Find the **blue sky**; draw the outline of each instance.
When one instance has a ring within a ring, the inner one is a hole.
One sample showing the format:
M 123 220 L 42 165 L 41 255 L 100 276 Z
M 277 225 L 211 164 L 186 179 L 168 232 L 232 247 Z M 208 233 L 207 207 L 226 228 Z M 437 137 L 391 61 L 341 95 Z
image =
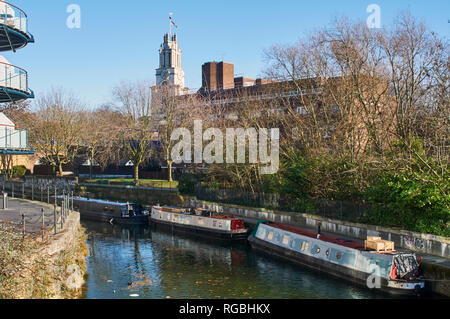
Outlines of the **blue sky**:
M 443 36 L 450 35 L 450 1 L 436 0 L 419 1 L 413 0 L 366 0 L 264 1 L 243 0 L 211 1 L 179 1 L 129 0 L 125 1 L 89 0 L 7 0 L 25 11 L 29 18 L 29 31 L 34 35 L 36 42 L 14 53 L 4 53 L 5 57 L 13 64 L 28 69 L 30 86 L 38 97 L 53 87 L 62 87 L 80 96 L 85 103 L 92 108 L 112 100 L 111 95 L 112 88 L 124 80 L 154 79 L 158 61 L 158 50 L 163 38 L 163 34 L 168 31 L 168 13 L 173 12 L 180 44 L 183 51 L 182 62 L 186 77 L 186 87 L 199 88 L 201 84 L 201 66 L 205 61 L 222 60 L 235 63 L 235 73 L 256 78 L 264 68 L 262 50 L 278 43 L 291 43 L 313 30 L 327 25 L 335 15 L 344 15 L 354 19 L 366 20 L 369 14 L 365 12 L 368 5 L 374 3 L 380 5 L 382 25 L 389 25 L 397 14 L 408 8 L 413 15 L 425 21 L 431 29 Z M 81 29 L 70 29 L 66 27 L 67 7 L 73 3 L 81 6 Z

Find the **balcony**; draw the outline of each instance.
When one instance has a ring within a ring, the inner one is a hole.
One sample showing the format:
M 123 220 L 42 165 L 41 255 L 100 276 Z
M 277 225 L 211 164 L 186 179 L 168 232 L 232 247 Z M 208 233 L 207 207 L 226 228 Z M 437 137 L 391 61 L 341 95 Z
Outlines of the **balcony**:
M 24 11 L 15 6 L 4 1 L 0 0 L 0 52 L 9 51 L 15 51 L 25 46 L 29 43 L 34 43 L 34 38 L 28 31 L 28 18 Z
M 0 103 L 14 102 L 17 101 L 30 98 L 34 98 L 34 92 L 28 88 L 28 75 L 25 70 L 7 63 L 0 62 Z

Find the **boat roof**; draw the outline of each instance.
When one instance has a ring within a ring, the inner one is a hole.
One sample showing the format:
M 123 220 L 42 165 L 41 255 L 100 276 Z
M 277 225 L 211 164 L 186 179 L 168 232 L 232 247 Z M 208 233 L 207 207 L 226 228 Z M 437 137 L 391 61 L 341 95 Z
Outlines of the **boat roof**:
M 167 212 L 175 213 L 179 214 L 183 214 L 188 210 L 191 208 L 182 208 L 170 206 L 160 207 L 162 206 L 153 206 L 154 208 Z M 212 216 L 208 218 L 227 220 L 235 220 L 242 219 L 234 216 L 225 215 L 223 216 Z M 216 212 L 202 208 L 194 208 L 195 211 L 199 211 L 216 213 Z
M 350 248 L 360 250 L 365 250 L 364 244 L 360 242 L 348 240 L 344 240 L 340 238 L 324 234 L 320 234 L 320 240 L 324 241 Z M 317 239 L 318 232 L 313 231 L 290 226 L 277 223 L 265 223 L 272 227 L 291 232 L 312 238 Z
M 92 202 L 100 204 L 109 205 L 114 205 L 118 206 L 131 205 L 136 204 L 134 203 L 114 202 L 113 201 L 97 199 L 92 199 L 81 197 L 75 197 L 74 200 L 81 201 Z M 62 196 L 59 196 L 59 198 L 62 198 Z

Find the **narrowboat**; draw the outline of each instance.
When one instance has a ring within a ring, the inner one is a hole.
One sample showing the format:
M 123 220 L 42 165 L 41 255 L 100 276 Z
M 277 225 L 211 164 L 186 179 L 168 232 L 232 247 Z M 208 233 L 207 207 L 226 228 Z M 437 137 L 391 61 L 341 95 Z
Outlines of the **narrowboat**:
M 383 291 L 395 294 L 408 295 L 420 295 L 423 291 L 425 283 L 423 278 L 419 276 L 419 269 L 422 259 L 413 253 L 401 253 L 394 250 L 382 252 L 368 249 L 365 244 L 353 241 L 347 241 L 328 235 L 319 235 L 320 231 L 316 232 L 271 222 L 260 222 L 249 237 L 249 242 L 253 249 L 266 253 L 333 276 L 371 289 L 378 288 Z
M 142 205 L 134 203 L 115 202 L 104 200 L 77 197 L 73 199 L 73 208 L 80 213 L 80 218 L 91 220 L 108 222 L 112 224 L 148 224 L 148 212 Z M 58 196 L 56 200 L 60 206 L 62 201 L 62 196 Z
M 232 216 L 227 216 L 202 209 L 188 209 L 167 207 L 153 206 L 150 216 L 150 221 L 154 226 L 158 226 L 191 235 L 206 237 L 229 241 L 235 241 L 246 240 L 248 236 L 248 229 L 246 229 L 243 220 Z

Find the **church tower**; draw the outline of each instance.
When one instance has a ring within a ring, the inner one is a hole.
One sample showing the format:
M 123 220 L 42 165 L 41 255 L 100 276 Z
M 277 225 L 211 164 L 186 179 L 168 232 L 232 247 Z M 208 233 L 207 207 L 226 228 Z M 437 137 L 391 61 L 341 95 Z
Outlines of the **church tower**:
M 156 71 L 156 86 L 163 86 L 165 85 L 177 87 L 177 91 L 180 92 L 179 94 L 184 91 L 185 86 L 184 72 L 181 66 L 181 50 L 178 45 L 177 39 L 177 35 L 175 34 L 171 36 L 168 33 L 164 35 L 164 41 L 159 50 L 159 61 L 160 59 L 159 67 Z

